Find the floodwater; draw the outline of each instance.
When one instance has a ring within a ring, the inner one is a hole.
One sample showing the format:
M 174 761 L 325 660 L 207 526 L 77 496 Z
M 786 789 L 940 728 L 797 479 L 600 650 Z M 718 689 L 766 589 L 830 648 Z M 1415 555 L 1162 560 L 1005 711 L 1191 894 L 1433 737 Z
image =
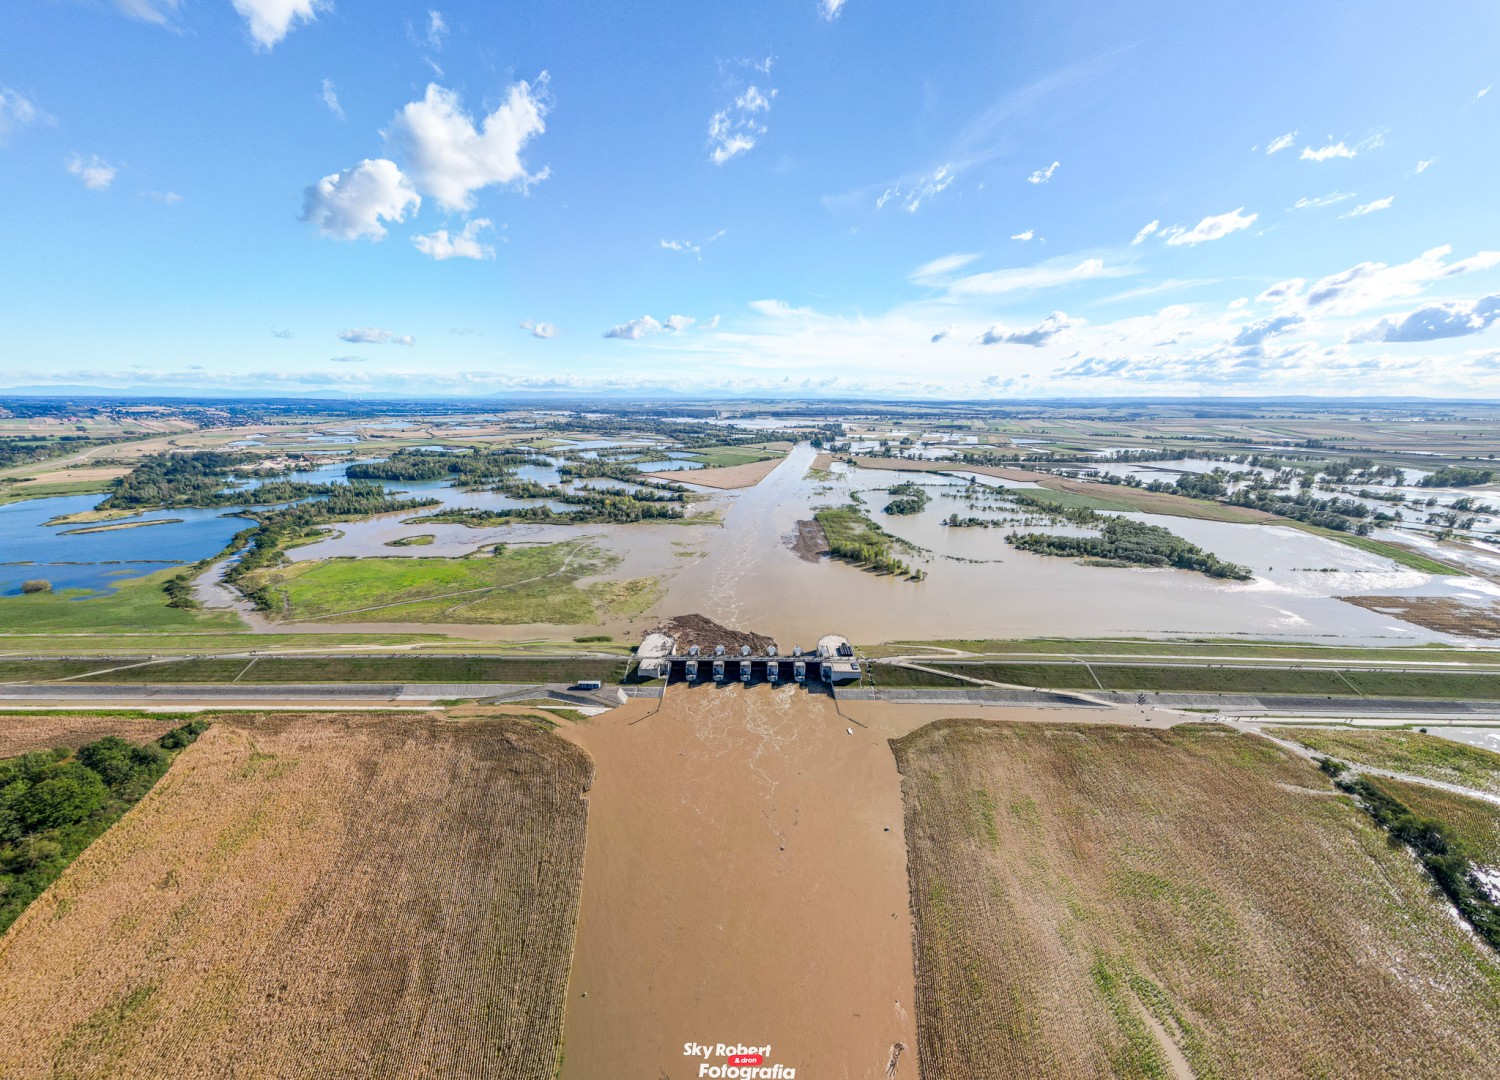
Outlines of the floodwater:
M 974 490 L 952 476 L 835 467 L 831 480 L 805 478 L 817 451 L 802 443 L 756 486 L 735 491 L 710 491 L 692 513 L 721 512 L 724 524 L 561 525 L 519 524 L 473 528 L 452 524 L 406 523 L 432 511 L 425 509 L 338 524 L 326 540 L 289 550 L 292 561 L 355 556 L 454 557 L 497 543 L 526 544 L 588 539 L 613 557 L 609 578 L 659 577 L 663 597 L 644 615 L 605 619 L 601 629 L 628 638 L 667 615 L 698 612 L 723 623 L 773 635 L 782 645 L 809 644 L 823 633 L 841 632 L 860 642 L 989 637 L 1240 636 L 1380 645 L 1432 640 L 1463 642 L 1336 599 L 1340 595 L 1429 595 L 1482 605 L 1500 599 L 1500 587 L 1486 579 L 1427 575 L 1337 542 L 1289 528 L 1128 514 L 1166 528 L 1224 559 L 1251 567 L 1254 581 L 1218 581 L 1183 570 L 1085 567 L 1074 560 L 1020 552 L 1003 541 L 1008 528 L 952 528 L 942 523 L 951 514 L 1001 517 L 1014 513 L 982 495 L 987 488 L 1031 486 L 982 477 Z M 94 504 L 95 495 L 38 500 L 0 507 L 0 563 L 50 565 L 0 565 L 0 591 L 15 591 L 25 578 L 46 577 L 57 587 L 106 588 L 112 576 L 196 561 L 217 552 L 246 522 L 221 510 L 173 510 L 141 515 L 142 519 L 181 517 L 183 523 L 68 537 L 41 522 Z M 876 575 L 834 560 L 803 561 L 784 541 L 819 506 L 842 505 L 856 492 L 880 526 L 922 550 L 900 556 L 929 574 L 922 583 Z M 386 482 L 387 490 L 437 498 L 442 507 L 498 508 L 542 503 L 450 487 L 445 481 Z M 441 631 L 501 640 L 590 632 L 588 627 L 530 626 L 444 627 Z M 883 515 L 886 487 L 916 482 L 932 495 L 926 510 L 909 516 Z M 344 462 L 295 476 L 314 482 L 343 479 Z M 1482 572 L 1500 570 L 1500 557 L 1475 550 L 1465 556 Z M 555 482 L 556 468 L 538 465 L 521 468 L 523 478 Z M 392 540 L 423 533 L 436 537 L 431 545 L 392 547 Z M 229 598 L 209 588 L 204 594 L 211 606 L 225 606 Z M 340 632 L 391 627 L 374 624 L 337 624 Z M 612 480 L 589 480 L 587 487 L 620 486 Z M 1421 545 L 1420 536 L 1403 531 L 1398 538 Z M 546 501 L 564 514 L 569 505 Z
M 595 759 L 581 905 L 564 1029 L 563 1079 L 697 1077 L 700 1064 L 727 1065 L 725 1056 L 689 1056 L 685 1044 L 765 1046 L 764 1064 L 794 1068 L 798 1077 L 916 1078 L 912 940 L 899 777 L 886 739 L 905 732 L 897 722 L 869 728 L 839 715 L 833 699 L 804 690 L 762 686 L 672 688 L 661 703 L 640 699 L 565 732 Z M 886 1071 L 897 1043 L 903 1047 L 893 1072 Z
M 756 487 L 734 493 L 722 530 L 711 538 L 708 557 L 691 562 L 671 579 L 659 612 L 699 612 L 723 623 L 769 633 L 785 645 L 810 642 L 822 633 L 839 632 L 863 642 L 944 638 L 1149 635 L 1244 636 L 1313 640 L 1330 637 L 1377 645 L 1441 636 L 1335 599 L 1340 594 L 1452 588 L 1431 576 L 1393 566 L 1388 560 L 1294 529 L 1130 515 L 1169 528 L 1222 558 L 1251 566 L 1256 576 L 1251 582 L 1218 581 L 1186 571 L 1087 567 L 1074 560 L 1019 552 L 1004 542 L 1005 529 L 949 528 L 941 523 L 952 512 L 971 513 L 962 501 L 936 497 L 920 515 L 882 515 L 883 486 L 913 480 L 939 495 L 950 478 L 860 470 L 822 482 L 803 479 L 815 451 L 803 444 Z M 922 583 L 875 575 L 840 562 L 804 562 L 782 543 L 799 519 L 810 518 L 814 506 L 843 504 L 851 489 L 865 492 L 866 507 L 884 529 L 930 551 L 928 556 L 902 558 L 929 571 Z
M 0 595 L 18 594 L 23 580 L 42 578 L 51 582 L 54 590 L 81 589 L 109 592 L 116 576 L 136 576 L 199 560 L 222 549 L 233 536 L 251 523 L 225 510 L 182 509 L 162 510 L 95 524 L 110 525 L 133 522 L 181 520 L 174 523 L 88 533 L 65 533 L 88 525 L 46 525 L 52 518 L 90 510 L 101 501 L 101 495 L 79 495 L 30 500 L 0 506 Z
M 1500 728 L 1468 728 L 1433 725 L 1426 728 L 1428 733 L 1489 751 L 1500 753 Z

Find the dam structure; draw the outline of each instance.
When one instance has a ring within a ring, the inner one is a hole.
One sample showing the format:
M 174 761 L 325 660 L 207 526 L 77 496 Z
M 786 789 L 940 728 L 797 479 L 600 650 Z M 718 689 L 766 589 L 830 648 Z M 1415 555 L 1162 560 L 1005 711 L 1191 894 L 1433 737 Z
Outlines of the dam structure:
M 693 645 L 679 651 L 677 640 L 671 635 L 657 632 L 646 635 L 637 651 L 641 678 L 663 678 L 668 682 L 749 684 L 753 682 L 833 685 L 858 681 L 862 675 L 861 665 L 848 639 L 839 635 L 824 635 L 812 650 L 793 645 L 788 651 L 770 643 L 758 651 L 747 644 L 739 647 Z

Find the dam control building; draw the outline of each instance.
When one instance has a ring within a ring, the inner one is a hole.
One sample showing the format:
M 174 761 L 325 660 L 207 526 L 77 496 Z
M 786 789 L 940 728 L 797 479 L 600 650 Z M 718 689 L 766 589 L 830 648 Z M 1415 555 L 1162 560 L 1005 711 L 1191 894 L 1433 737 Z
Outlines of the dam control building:
M 862 675 L 860 664 L 848 639 L 839 635 L 824 635 L 811 650 L 796 645 L 786 651 L 771 643 L 760 652 L 745 644 L 737 649 L 723 645 L 707 646 L 693 645 L 679 651 L 677 639 L 665 633 L 653 633 L 646 636 L 637 650 L 639 676 L 643 678 L 664 678 L 669 682 L 707 683 L 756 682 L 805 684 L 811 682 L 835 684 L 857 681 Z

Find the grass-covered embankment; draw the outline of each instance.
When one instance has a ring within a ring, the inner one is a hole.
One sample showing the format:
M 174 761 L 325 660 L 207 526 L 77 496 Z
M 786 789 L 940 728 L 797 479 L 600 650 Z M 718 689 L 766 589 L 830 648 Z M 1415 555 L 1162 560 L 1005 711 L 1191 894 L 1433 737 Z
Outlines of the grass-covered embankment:
M 164 661 L 143 661 L 139 658 L 0 660 L 0 682 L 47 682 L 62 679 L 81 683 L 132 684 L 166 683 L 245 684 L 292 683 L 551 683 L 593 679 L 617 683 L 624 678 L 629 660 L 594 657 L 511 657 L 406 654 L 365 656 L 354 655 L 227 657 L 186 658 Z
M 1282 694 L 1333 697 L 1404 697 L 1461 700 L 1500 700 L 1500 673 L 1472 673 L 1434 669 L 1417 671 L 1372 671 L 1354 667 L 1263 666 L 1246 664 L 1166 664 L 1063 661 L 1003 661 L 949 662 L 922 661 L 927 671 L 876 662 L 871 669 L 876 686 L 947 686 L 956 681 L 941 672 L 983 681 L 1052 689 L 1239 694 Z

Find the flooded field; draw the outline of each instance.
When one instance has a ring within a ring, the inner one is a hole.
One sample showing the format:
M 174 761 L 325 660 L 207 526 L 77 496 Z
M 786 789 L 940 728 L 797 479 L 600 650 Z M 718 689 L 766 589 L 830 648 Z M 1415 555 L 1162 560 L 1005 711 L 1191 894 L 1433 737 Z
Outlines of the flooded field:
M 443 480 L 383 481 L 386 491 L 437 500 L 433 507 L 334 524 L 323 539 L 289 548 L 285 558 L 296 563 L 336 558 L 467 557 L 499 544 L 527 545 L 587 539 L 607 555 L 608 571 L 590 581 L 656 578 L 660 598 L 649 610 L 584 626 L 549 624 L 447 628 L 460 635 L 505 640 L 588 631 L 593 626 L 628 637 L 667 615 L 696 611 L 729 625 L 752 626 L 789 643 L 837 628 L 863 642 L 965 637 L 1238 636 L 1385 644 L 1422 640 L 1465 641 L 1403 620 L 1398 611 L 1341 602 L 1338 596 L 1417 596 L 1485 608 L 1500 599 L 1500 587 L 1485 577 L 1437 576 L 1299 529 L 1131 513 L 1126 517 L 1165 528 L 1220 559 L 1249 568 L 1249 581 L 1220 580 L 1180 570 L 1085 566 L 1077 560 L 1018 551 L 1003 539 L 1010 529 L 1080 535 L 1093 530 L 1018 509 L 1003 491 L 1033 485 L 962 472 L 946 475 L 836 465 L 813 471 L 819 451 L 801 443 L 752 486 L 729 490 L 708 486 L 726 471 L 719 468 L 695 486 L 688 453 L 655 439 L 573 438 L 556 443 L 560 453 L 654 458 L 634 465 L 644 471 L 666 471 L 699 496 L 683 522 L 616 524 L 487 523 L 480 527 L 420 520 L 435 511 L 465 508 L 492 510 L 545 506 L 562 515 L 574 508 L 556 499 L 518 498 L 488 490 L 466 491 Z M 57 588 L 108 589 L 113 579 L 209 558 L 249 522 L 227 510 L 158 510 L 108 524 L 155 525 L 79 534 L 46 521 L 93 507 L 96 495 L 41 499 L 0 507 L 0 593 L 16 593 L 24 580 L 45 577 Z M 833 559 L 800 558 L 786 540 L 819 508 L 853 501 L 902 544 L 899 557 L 926 575 L 923 581 L 877 575 Z M 1486 575 L 1500 574 L 1500 555 L 1477 544 L 1438 546 L 1430 529 L 1375 532 Z M 1147 482 L 1221 467 L 1215 460 L 1188 459 L 1151 463 L 1101 463 L 1100 469 Z M 919 513 L 882 514 L 889 487 L 916 484 L 929 498 Z M 551 486 L 559 481 L 558 458 L 541 451 L 550 461 L 517 467 L 516 479 Z M 350 457 L 285 477 L 314 484 L 343 480 Z M 223 564 L 205 578 L 197 594 L 211 607 L 246 607 L 213 583 Z M 637 483 L 594 476 L 575 480 L 575 489 L 641 491 Z M 1461 492 L 1406 486 L 1395 490 L 1450 506 Z M 991 521 L 997 528 L 953 527 L 946 522 L 952 514 Z M 338 632 L 392 629 L 391 624 L 342 624 Z M 974 445 L 955 435 L 943 454 Z M 243 482 L 248 502 L 259 481 Z M 342 428 L 319 433 L 344 439 Z M 461 449 L 435 440 L 429 448 Z M 256 617 L 258 631 L 276 626 Z

